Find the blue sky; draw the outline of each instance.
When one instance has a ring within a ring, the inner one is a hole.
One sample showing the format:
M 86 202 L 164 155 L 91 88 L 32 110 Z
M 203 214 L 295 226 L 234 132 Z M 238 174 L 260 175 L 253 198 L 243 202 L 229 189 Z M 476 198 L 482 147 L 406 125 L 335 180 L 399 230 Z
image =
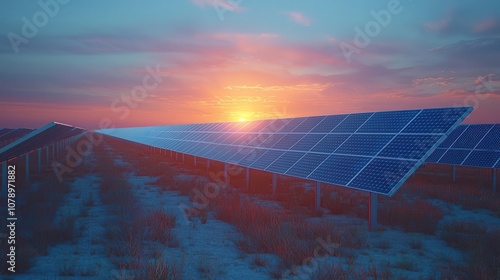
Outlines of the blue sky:
M 500 90 L 500 2 L 496 1 L 431 1 L 346 1 L 264 1 L 236 0 L 132 1 L 60 0 L 26 1 L 8 1 L 0 11 L 0 60 L 0 127 L 22 126 L 35 127 L 54 120 L 95 129 L 103 119 L 111 119 L 116 126 L 126 126 L 237 120 L 462 105 L 471 105 L 477 108 L 466 122 L 500 122 Z M 147 69 L 161 69 L 162 76 L 155 87 L 148 90 L 146 98 L 130 99 L 131 92 L 150 74 Z M 26 20 L 38 30 L 24 34 Z

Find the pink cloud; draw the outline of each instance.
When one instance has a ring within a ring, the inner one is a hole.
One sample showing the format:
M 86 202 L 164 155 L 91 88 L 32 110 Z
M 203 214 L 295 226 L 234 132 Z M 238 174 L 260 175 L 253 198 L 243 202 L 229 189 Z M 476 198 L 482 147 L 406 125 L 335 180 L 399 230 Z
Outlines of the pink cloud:
M 446 18 L 448 19 L 443 19 L 438 21 L 426 23 L 424 26 L 425 30 L 429 31 L 433 31 L 440 32 L 444 31 L 449 27 L 450 23 L 450 19 Z
M 498 20 L 494 19 L 487 19 L 485 20 L 484 20 L 475 24 L 474 27 L 474 31 L 478 33 L 486 32 L 490 31 L 494 29 L 500 28 L 500 23 Z
M 290 12 L 285 12 L 285 14 L 287 14 L 291 20 L 299 24 L 306 26 L 310 26 L 311 24 L 311 22 L 309 18 L 308 18 L 303 14 L 299 12 L 296 12 L 292 11 Z

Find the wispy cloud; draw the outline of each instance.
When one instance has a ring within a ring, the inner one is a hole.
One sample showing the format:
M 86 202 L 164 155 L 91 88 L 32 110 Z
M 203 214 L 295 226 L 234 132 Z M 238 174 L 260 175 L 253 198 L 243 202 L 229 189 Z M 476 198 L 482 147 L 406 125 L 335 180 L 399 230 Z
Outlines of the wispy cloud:
M 227 10 L 233 12 L 241 12 L 245 9 L 233 1 L 229 0 L 192 0 L 192 2 L 193 2 L 200 7 L 209 6 L 216 6 Z
M 490 18 L 481 21 L 475 24 L 473 30 L 477 33 L 495 33 L 495 31 L 498 35 L 500 32 L 500 21 L 496 19 Z
M 301 25 L 306 26 L 310 26 L 311 24 L 311 20 L 303 14 L 300 12 L 292 11 L 288 11 L 290 12 L 285 12 L 286 15 L 288 15 L 289 19 Z

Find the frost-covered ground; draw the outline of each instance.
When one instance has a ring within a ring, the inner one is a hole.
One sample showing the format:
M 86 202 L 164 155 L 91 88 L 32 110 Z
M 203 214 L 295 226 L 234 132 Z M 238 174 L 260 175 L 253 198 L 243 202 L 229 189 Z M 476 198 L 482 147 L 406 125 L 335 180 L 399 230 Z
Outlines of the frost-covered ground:
M 122 174 L 130 183 L 134 194 L 143 210 L 150 211 L 161 209 L 177 217 L 177 222 L 172 231 L 178 241 L 178 246 L 170 247 L 154 242 L 155 247 L 146 249 L 161 252 L 164 258 L 182 264 L 182 279 L 272 279 L 271 272 L 276 270 L 280 261 L 278 255 L 268 254 L 250 254 L 242 252 L 236 245 L 236 240 L 245 239 L 244 233 L 239 233 L 235 226 L 216 219 L 213 212 L 209 212 L 207 222 L 203 224 L 198 218 L 187 221 L 179 209 L 179 205 L 189 203 L 189 198 L 175 191 L 163 190 L 152 184 L 156 177 L 135 175 L 133 163 L 118 155 L 114 159 L 115 165 L 130 171 Z M 101 241 L 110 215 L 99 197 L 100 179 L 95 173 L 89 173 L 71 182 L 71 190 L 58 210 L 56 219 L 61 219 L 68 215 L 78 214 L 76 223 L 81 233 L 74 241 L 51 246 L 48 255 L 35 258 L 34 266 L 22 275 L 16 275 L 15 279 L 66 279 L 70 278 L 101 279 L 132 279 L 130 271 L 115 266 L 106 253 L 105 247 Z M 335 263 L 351 269 L 364 268 L 374 265 L 381 269 L 390 271 L 392 278 L 413 279 L 426 278 L 433 279 L 440 276 L 434 273 L 445 267 L 464 261 L 465 253 L 449 246 L 437 236 L 419 233 L 411 233 L 385 226 L 374 232 L 368 232 L 366 220 L 348 216 L 326 214 L 320 217 L 309 217 L 305 220 L 319 224 L 331 222 L 340 228 L 353 227 L 366 244 L 358 249 L 349 248 L 350 257 L 340 256 L 328 256 L 316 259 L 319 263 Z M 440 224 L 453 220 L 461 220 L 481 222 L 488 221 L 485 225 L 490 229 L 500 229 L 500 219 L 488 210 L 465 210 L 456 205 L 437 200 L 432 203 L 440 206 L 446 213 Z M 259 199 L 257 195 L 241 194 L 259 206 L 282 210 L 282 206 L 277 202 Z M 185 178 L 198 175 L 188 174 L 189 170 L 184 169 L 176 175 Z M 266 259 L 265 265 L 255 265 L 255 257 Z M 310 266 L 296 269 L 309 272 Z M 310 263 L 314 256 L 306 260 Z

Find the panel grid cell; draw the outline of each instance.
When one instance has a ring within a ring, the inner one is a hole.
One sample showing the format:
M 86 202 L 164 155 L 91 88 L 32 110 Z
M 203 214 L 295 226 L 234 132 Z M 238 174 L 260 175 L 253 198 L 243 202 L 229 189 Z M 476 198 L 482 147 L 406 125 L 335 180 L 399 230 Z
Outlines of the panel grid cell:
M 307 134 L 291 147 L 291 150 L 304 151 L 309 151 L 323 139 L 326 135 L 327 134 Z
M 319 116 L 317 117 L 309 117 L 296 127 L 293 131 L 294 132 L 305 133 L 309 132 L 315 127 L 324 119 L 325 119 L 325 116 Z
M 365 165 L 369 162 L 370 158 L 362 157 L 351 156 L 337 155 L 330 155 L 327 159 L 310 174 L 307 178 L 310 179 L 324 182 L 329 183 L 336 185 L 346 185 L 357 174 L 362 170 Z
M 373 114 L 374 113 L 361 113 L 359 114 L 352 114 L 350 115 L 344 120 L 334 129 L 331 131 L 334 133 L 353 133 L 357 131 Z
M 453 149 L 472 149 L 485 137 L 486 133 L 490 131 L 493 125 L 473 125 L 468 127 L 461 135 L 459 139 L 457 139 L 451 147 Z
M 287 150 L 291 148 L 293 146 L 301 139 L 306 135 L 304 134 L 287 134 L 289 135 L 285 135 L 275 143 L 272 147 L 274 149 L 283 149 Z
M 325 160 L 329 156 L 324 154 L 311 153 L 307 153 L 305 156 L 298 161 L 285 173 L 286 175 L 295 176 L 303 178 L 307 178 L 311 172 Z
M 387 145 L 394 135 L 388 135 L 358 134 L 354 134 L 335 150 L 335 153 L 339 154 L 362 155 L 371 156 L 375 156 L 383 147 Z
M 349 134 L 328 134 L 316 145 L 310 150 L 314 152 L 331 153 L 336 150 L 339 146 L 347 140 L 350 136 Z
M 333 115 L 331 116 L 327 116 L 317 125 L 309 132 L 313 133 L 328 133 L 330 132 L 340 124 L 348 115 Z
M 398 133 L 420 112 L 416 111 L 401 111 L 399 112 L 382 112 L 376 113 L 364 124 L 361 127 L 357 132 L 360 133 Z
M 258 169 L 264 170 L 278 158 L 284 154 L 285 153 L 284 151 L 268 150 L 258 158 L 255 162 L 250 165 L 250 167 Z
M 265 169 L 266 171 L 283 174 L 295 163 L 306 154 L 302 152 L 296 152 L 288 151 L 290 152 L 286 152 Z

